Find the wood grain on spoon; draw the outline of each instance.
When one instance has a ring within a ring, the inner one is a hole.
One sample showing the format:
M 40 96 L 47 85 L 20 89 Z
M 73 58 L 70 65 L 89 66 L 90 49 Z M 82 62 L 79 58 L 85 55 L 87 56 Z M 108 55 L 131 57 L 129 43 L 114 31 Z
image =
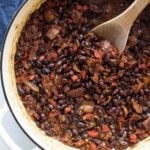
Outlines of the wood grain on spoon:
M 131 4 L 132 5 L 128 8 L 122 13 L 118 16 L 106 22 L 95 27 L 92 31 L 101 37 L 109 41 L 115 46 L 117 47 L 120 53 L 121 54 L 124 50 L 125 49 L 129 34 L 131 28 L 133 24 L 133 23 L 138 16 L 143 10 L 150 2 L 150 0 L 136 0 Z

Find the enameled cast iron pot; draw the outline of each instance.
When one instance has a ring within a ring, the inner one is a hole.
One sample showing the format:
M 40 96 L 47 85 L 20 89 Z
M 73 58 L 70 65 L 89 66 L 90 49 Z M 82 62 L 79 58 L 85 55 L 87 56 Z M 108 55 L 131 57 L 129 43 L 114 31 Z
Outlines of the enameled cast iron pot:
M 41 129 L 39 129 L 29 116 L 26 111 L 23 105 L 17 92 L 15 77 L 14 68 L 14 56 L 16 49 L 16 44 L 17 42 L 22 29 L 25 23 L 30 16 L 36 9 L 40 7 L 40 5 L 46 0 L 27 0 L 21 7 L 16 14 L 8 30 L 4 43 L 1 58 L 1 62 L 2 82 L 3 89 L 5 96 L 6 100 L 13 115 L 19 125 L 22 129 L 34 143 L 38 145 L 41 149 L 54 150 L 74 150 L 76 149 L 68 146 L 67 146 L 55 139 L 47 136 Z M 148 138 L 142 141 L 134 147 L 128 149 L 143 150 L 149 150 L 150 148 L 150 137 L 148 137 Z

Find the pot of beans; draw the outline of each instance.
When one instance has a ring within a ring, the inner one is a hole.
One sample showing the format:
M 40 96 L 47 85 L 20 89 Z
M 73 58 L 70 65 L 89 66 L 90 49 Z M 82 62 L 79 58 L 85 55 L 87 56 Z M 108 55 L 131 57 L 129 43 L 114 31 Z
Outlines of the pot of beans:
M 25 2 L 18 11 L 8 30 L 3 49 L 1 66 L 2 72 L 2 84 L 6 99 L 10 109 L 17 122 L 30 139 L 34 141 L 41 149 L 58 150 L 71 150 L 75 149 L 88 150 L 121 150 L 125 149 L 148 150 L 150 146 L 150 27 L 150 7 L 148 6 L 136 21 L 133 26 L 124 52 L 120 56 L 117 49 L 108 41 L 99 37 L 91 32 L 92 28 L 99 24 L 116 16 L 126 9 L 134 0 L 119 0 L 115 1 L 107 0 L 54 0 L 31 0 Z

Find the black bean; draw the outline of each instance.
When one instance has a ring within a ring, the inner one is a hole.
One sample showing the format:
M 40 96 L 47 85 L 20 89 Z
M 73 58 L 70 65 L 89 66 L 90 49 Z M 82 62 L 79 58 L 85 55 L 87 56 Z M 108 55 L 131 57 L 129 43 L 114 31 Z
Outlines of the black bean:
M 24 55 L 20 52 L 18 50 L 17 53 L 15 55 L 15 59 L 18 61 L 22 59 L 22 55 Z
M 54 63 L 50 63 L 48 66 L 49 69 L 53 69 L 55 65 Z
M 63 94 L 59 94 L 57 97 L 60 99 L 64 99 L 65 97 L 65 95 Z
M 66 100 L 64 99 L 62 99 L 58 101 L 58 105 L 59 103 L 61 105 L 66 103 Z
M 80 128 L 85 127 L 85 124 L 82 122 L 78 122 L 77 126 Z
M 36 53 L 37 55 L 38 56 L 39 56 L 45 53 L 46 51 L 45 47 L 41 46 L 40 46 Z
M 119 92 L 121 96 L 127 97 L 125 96 L 127 96 L 127 92 L 124 90 L 120 90 Z
M 77 56 L 77 57 L 80 63 L 84 63 L 86 60 L 86 56 L 80 55 Z
M 23 87 L 17 86 L 17 89 L 20 96 L 23 96 L 25 93 L 24 89 L 21 88 Z
M 114 90 L 112 94 L 112 95 L 116 95 L 119 91 L 119 89 L 118 88 Z
M 51 71 L 47 68 L 43 68 L 42 71 L 43 74 L 49 74 L 50 72 Z

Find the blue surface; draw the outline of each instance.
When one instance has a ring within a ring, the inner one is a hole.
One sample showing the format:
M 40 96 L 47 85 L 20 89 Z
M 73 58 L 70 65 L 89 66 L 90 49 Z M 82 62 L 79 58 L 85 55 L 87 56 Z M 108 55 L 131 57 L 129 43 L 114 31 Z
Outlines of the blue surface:
M 11 20 L 16 11 L 20 5 L 24 0 L 0 0 L 0 51 L 2 47 L 2 42 L 6 31 Z

